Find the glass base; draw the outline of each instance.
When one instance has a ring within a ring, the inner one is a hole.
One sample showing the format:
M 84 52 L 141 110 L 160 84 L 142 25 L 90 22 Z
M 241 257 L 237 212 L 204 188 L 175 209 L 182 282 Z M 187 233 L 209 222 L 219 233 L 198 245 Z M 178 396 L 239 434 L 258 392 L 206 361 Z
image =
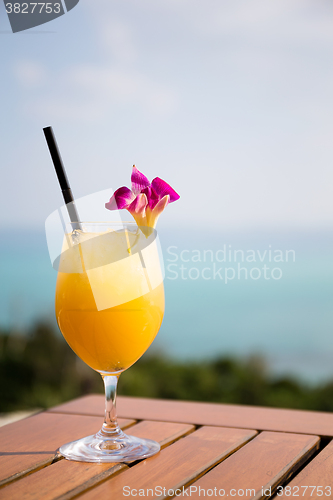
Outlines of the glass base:
M 64 445 L 59 448 L 59 453 L 69 460 L 88 462 L 106 463 L 121 462 L 132 462 L 141 459 L 147 458 L 157 453 L 160 449 L 160 444 L 152 440 L 139 438 L 127 435 L 121 431 L 117 433 L 117 437 L 106 437 L 102 430 L 98 433 Z

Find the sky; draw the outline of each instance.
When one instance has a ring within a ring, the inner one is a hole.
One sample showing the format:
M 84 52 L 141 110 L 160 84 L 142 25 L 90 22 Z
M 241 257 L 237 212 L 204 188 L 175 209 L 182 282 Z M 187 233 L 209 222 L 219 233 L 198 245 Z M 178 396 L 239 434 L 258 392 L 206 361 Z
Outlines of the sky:
M 64 204 L 42 130 L 51 124 L 56 136 L 75 198 L 93 200 L 85 210 L 88 215 L 115 219 L 103 206 L 114 189 L 129 183 L 133 163 L 151 179 L 157 176 L 166 180 L 181 196 L 180 200 L 168 206 L 157 224 L 165 260 L 167 307 L 158 347 L 170 346 L 183 356 L 202 356 L 217 352 L 246 353 L 263 352 L 273 367 L 297 370 L 305 376 L 331 376 L 332 287 L 333 169 L 333 2 L 325 0 L 82 0 L 67 14 L 47 24 L 13 35 L 3 4 L 0 0 L 0 138 L 1 195 L 0 200 L 0 324 L 23 325 L 53 310 L 55 273 L 50 266 L 43 232 L 46 218 Z M 187 252 L 200 248 L 221 249 L 224 244 L 244 249 L 295 249 L 297 261 L 283 266 L 283 280 L 236 280 L 225 287 L 225 280 L 168 280 L 168 247 Z
M 135 163 L 149 178 L 162 177 L 180 193 L 181 200 L 168 207 L 163 217 L 164 227 L 194 227 L 198 224 L 209 228 L 242 229 L 274 228 L 308 230 L 316 228 L 331 230 L 333 219 L 331 187 L 333 183 L 333 104 L 332 95 L 333 73 L 333 3 L 327 0 L 163 0 L 93 0 L 80 0 L 79 4 L 67 14 L 47 24 L 21 33 L 12 34 L 2 2 L 0 6 L 1 110 L 0 128 L 1 202 L 0 226 L 43 229 L 46 217 L 63 203 L 42 131 L 43 127 L 53 125 L 75 198 L 106 189 L 115 189 L 130 182 L 131 166 Z

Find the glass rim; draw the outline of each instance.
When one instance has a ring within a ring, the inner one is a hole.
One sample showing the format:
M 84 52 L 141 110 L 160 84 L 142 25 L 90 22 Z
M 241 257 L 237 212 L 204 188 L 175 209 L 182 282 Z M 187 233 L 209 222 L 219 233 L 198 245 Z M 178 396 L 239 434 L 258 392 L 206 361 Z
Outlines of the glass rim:
M 79 224 L 77 223 L 86 224 L 137 224 L 135 221 L 88 221 L 82 220 L 80 221 L 70 221 L 66 224 Z

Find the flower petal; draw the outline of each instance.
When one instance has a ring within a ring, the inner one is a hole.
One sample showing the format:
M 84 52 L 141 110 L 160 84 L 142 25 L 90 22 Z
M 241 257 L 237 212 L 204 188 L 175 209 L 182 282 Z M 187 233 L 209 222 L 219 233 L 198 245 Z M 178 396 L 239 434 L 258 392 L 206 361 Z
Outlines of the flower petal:
M 158 177 L 157 177 L 152 181 L 151 186 L 155 191 L 160 199 L 164 197 L 165 195 L 169 195 L 170 197 L 170 203 L 175 201 L 179 199 L 180 197 L 176 191 L 168 184 L 163 180 Z
M 150 183 L 147 177 L 138 170 L 134 164 L 131 177 L 132 189 L 132 190 L 134 194 L 139 194 L 144 189 L 149 186 L 150 186 Z
M 138 226 L 145 226 L 147 225 L 146 216 L 146 206 L 148 205 L 148 201 L 146 196 L 144 193 L 140 193 L 135 199 L 128 208 L 128 210 L 134 218 Z
M 156 205 L 153 211 L 155 214 L 160 215 L 162 212 L 171 201 L 170 200 L 170 195 L 165 195 Z
M 128 211 L 133 215 L 133 213 L 138 214 L 142 215 L 140 216 L 145 216 L 145 212 L 148 201 L 146 196 L 144 193 L 140 193 L 135 199 L 128 207 Z
M 148 209 L 147 212 L 148 225 L 154 228 L 160 215 L 169 203 L 170 201 L 170 195 L 166 195 L 158 202 L 153 210 Z
M 154 189 L 150 186 L 149 186 L 142 191 L 147 196 L 148 204 L 150 209 L 154 209 L 160 198 L 159 197 Z
M 121 209 L 128 208 L 135 198 L 135 196 L 130 189 L 124 186 L 115 191 L 113 195 L 110 199 L 109 202 L 105 204 L 105 207 L 110 210 L 116 210 Z

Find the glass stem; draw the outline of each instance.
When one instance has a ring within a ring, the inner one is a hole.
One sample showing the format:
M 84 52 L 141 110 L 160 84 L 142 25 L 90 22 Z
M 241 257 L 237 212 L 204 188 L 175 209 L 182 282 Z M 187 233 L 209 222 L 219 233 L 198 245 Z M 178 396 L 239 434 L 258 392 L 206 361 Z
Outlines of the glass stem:
M 119 375 L 102 375 L 103 380 L 105 389 L 105 417 L 103 425 L 101 431 L 104 436 L 110 438 L 115 437 L 121 433 L 117 420 L 116 407 L 116 396 L 117 386 Z

